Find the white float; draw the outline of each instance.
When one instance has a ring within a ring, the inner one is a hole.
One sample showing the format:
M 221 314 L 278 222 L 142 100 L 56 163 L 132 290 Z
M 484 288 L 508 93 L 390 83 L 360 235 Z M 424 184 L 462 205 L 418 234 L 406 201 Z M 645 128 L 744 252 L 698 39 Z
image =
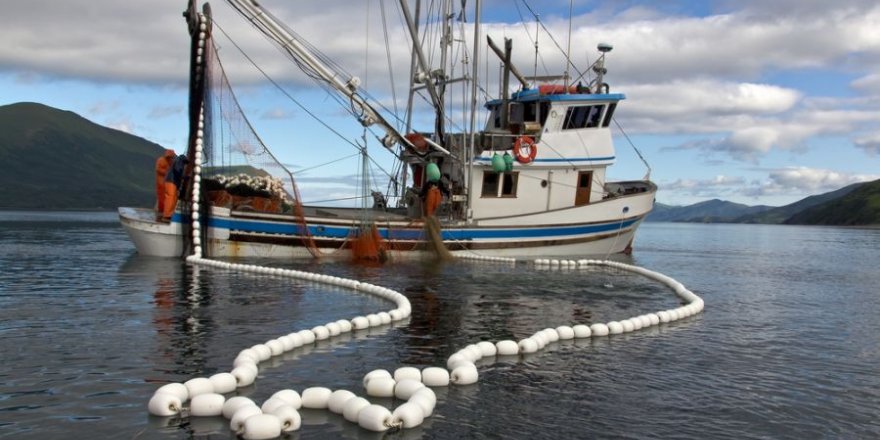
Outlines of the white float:
M 302 391 L 302 408 L 319 409 L 326 409 L 332 392 L 329 388 L 323 387 L 311 387 Z
M 190 415 L 195 416 L 218 416 L 222 415 L 225 398 L 223 395 L 214 393 L 198 394 L 190 400 Z

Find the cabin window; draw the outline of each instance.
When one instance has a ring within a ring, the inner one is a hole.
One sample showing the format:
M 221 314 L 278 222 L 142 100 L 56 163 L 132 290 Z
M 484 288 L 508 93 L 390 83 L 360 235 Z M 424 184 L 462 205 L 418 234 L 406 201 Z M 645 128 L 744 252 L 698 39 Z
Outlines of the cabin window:
M 539 115 L 540 121 L 539 121 L 542 127 L 545 123 L 548 116 L 550 112 L 550 103 L 548 102 L 541 102 L 540 105 L 540 111 Z
M 613 116 L 613 114 L 616 108 L 617 102 L 609 104 L 609 105 L 603 121 L 602 126 L 607 128 L 609 126 Z
M 510 197 L 516 197 L 518 178 L 518 172 L 508 172 L 502 173 L 488 172 L 484 172 L 481 196 L 487 198 Z
M 569 107 L 566 113 L 563 129 L 569 129 L 592 128 L 599 126 L 604 105 L 589 105 L 587 106 L 577 106 Z
M 497 104 L 490 107 L 491 116 L 490 116 L 493 122 L 493 128 L 501 128 L 502 125 L 501 120 L 500 108 Z
M 523 121 L 528 122 L 538 122 L 537 106 L 537 102 L 530 102 L 524 104 L 523 113 Z

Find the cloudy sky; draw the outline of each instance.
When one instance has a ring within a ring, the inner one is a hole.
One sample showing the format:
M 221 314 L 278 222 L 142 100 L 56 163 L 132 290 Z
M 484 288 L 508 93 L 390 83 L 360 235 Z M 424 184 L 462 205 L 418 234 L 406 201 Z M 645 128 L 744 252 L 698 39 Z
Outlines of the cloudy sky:
M 616 113 L 617 120 L 651 165 L 651 178 L 661 186 L 657 201 L 670 204 L 687 204 L 716 197 L 748 204 L 780 205 L 855 182 L 880 178 L 880 2 L 856 0 L 604 1 L 574 0 L 572 6 L 571 57 L 582 71 L 596 57 L 596 43 L 607 42 L 615 45 L 607 60 L 611 88 L 628 96 Z M 76 112 L 89 119 L 182 151 L 187 130 L 188 35 L 181 15 L 186 0 L 119 1 L 115 0 L 33 0 L 7 3 L 0 20 L 0 105 L 29 100 Z M 346 141 L 328 131 L 266 81 L 237 51 L 237 44 L 292 96 L 349 140 L 359 139 L 361 127 L 272 47 L 222 0 L 212 4 L 217 23 L 231 39 L 217 33 L 221 56 L 245 110 L 266 142 L 294 171 L 334 161 L 330 166 L 302 172 L 298 178 L 306 201 L 354 195 L 350 179 L 357 169 L 356 150 Z M 363 78 L 366 88 L 388 107 L 403 106 L 409 55 L 396 1 L 326 1 L 262 0 L 264 6 L 353 75 Z M 534 73 L 535 20 L 528 7 L 540 14 L 538 74 L 559 74 L 564 70 L 563 55 L 554 45 L 568 46 L 568 0 L 485 0 L 484 9 L 485 31 L 500 41 L 504 36 L 514 39 L 514 62 L 525 72 Z M 619 160 L 610 173 L 614 179 L 641 179 L 646 170 L 620 131 L 615 132 Z M 482 55 L 488 93 L 497 94 L 497 60 Z M 390 158 L 377 153 L 377 163 L 389 168 Z M 382 6 L 391 47 L 386 51 Z M 423 113 L 416 121 L 429 129 L 429 119 Z

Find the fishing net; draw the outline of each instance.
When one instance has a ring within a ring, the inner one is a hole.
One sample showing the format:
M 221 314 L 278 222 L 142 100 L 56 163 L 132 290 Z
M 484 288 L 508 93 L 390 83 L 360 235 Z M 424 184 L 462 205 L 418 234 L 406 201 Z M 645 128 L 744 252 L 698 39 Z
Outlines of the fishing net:
M 211 205 L 241 211 L 294 216 L 299 226 L 299 233 L 304 244 L 314 256 L 318 256 L 318 252 L 305 220 L 300 195 L 293 175 L 271 152 L 256 133 L 240 107 L 218 56 L 212 39 L 205 46 L 205 78 L 206 82 L 204 102 L 205 111 L 202 186 Z

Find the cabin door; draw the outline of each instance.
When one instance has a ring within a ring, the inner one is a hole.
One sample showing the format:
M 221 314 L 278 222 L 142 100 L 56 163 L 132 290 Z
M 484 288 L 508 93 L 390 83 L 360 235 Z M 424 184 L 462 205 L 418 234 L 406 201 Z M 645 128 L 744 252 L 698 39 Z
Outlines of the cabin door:
M 590 191 L 592 180 L 592 174 L 591 170 L 586 172 L 581 172 L 578 174 L 578 178 L 576 190 L 575 206 L 581 206 L 589 203 L 590 199 Z

